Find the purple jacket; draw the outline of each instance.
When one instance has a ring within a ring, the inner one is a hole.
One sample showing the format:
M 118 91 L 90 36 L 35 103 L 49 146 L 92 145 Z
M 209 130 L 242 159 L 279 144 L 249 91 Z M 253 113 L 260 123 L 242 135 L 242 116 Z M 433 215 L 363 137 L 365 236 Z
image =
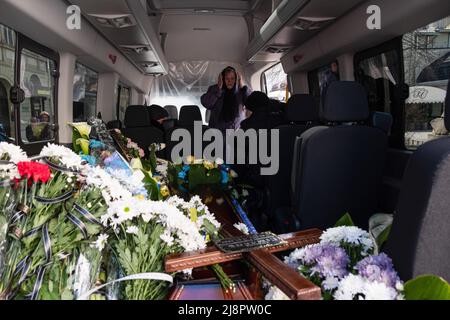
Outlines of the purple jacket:
M 244 102 L 247 97 L 251 94 L 251 90 L 246 86 L 242 88 L 237 90 L 236 94 L 238 95 L 239 109 L 239 114 L 237 118 L 233 121 L 227 123 L 220 119 L 220 115 L 222 110 L 224 97 L 224 89 L 220 90 L 218 85 L 213 85 L 208 88 L 207 93 L 203 94 L 201 98 L 201 102 L 204 107 L 211 110 L 211 114 L 209 123 L 209 127 L 218 129 L 224 132 L 227 129 L 238 129 L 240 125 L 241 121 L 245 119 L 245 115 Z

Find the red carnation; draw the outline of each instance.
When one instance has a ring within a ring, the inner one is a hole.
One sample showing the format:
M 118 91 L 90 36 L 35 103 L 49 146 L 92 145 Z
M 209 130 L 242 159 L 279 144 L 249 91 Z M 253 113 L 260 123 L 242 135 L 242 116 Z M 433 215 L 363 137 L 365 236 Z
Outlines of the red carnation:
M 35 183 L 39 181 L 45 183 L 50 179 L 51 173 L 49 168 L 47 165 L 35 162 L 19 162 L 17 165 L 20 176 L 27 179 L 31 182 L 31 180 Z

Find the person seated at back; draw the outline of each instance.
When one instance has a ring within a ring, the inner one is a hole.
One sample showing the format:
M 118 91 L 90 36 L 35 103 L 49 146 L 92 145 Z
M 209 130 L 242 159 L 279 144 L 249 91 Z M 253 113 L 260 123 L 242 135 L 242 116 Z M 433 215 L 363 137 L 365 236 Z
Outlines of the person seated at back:
M 259 140 L 258 130 L 264 129 L 268 130 L 272 129 L 271 125 L 270 114 L 271 102 L 267 95 L 259 91 L 255 91 L 246 99 L 245 103 L 246 111 L 251 115 L 241 122 L 240 129 L 245 131 L 250 130 L 256 130 L 256 132 Z M 249 164 L 249 153 L 250 147 L 247 142 L 244 150 L 237 150 L 237 153 L 242 152 L 246 155 L 246 163 L 235 165 L 236 170 L 241 179 L 241 181 L 252 185 L 256 187 L 261 187 L 263 183 L 263 179 L 260 175 L 260 169 L 261 165 L 259 163 L 255 164 Z M 257 144 L 259 147 L 259 142 Z
M 240 128 L 244 130 L 253 129 L 257 130 L 260 129 L 268 129 L 269 124 L 268 120 L 268 116 L 270 105 L 270 100 L 267 95 L 260 91 L 255 91 L 245 100 L 245 106 L 246 110 L 249 115 L 246 119 L 241 122 Z
M 150 109 L 150 116 L 151 124 L 165 133 L 165 129 L 163 124 L 168 118 L 169 120 L 169 114 L 167 110 L 160 106 L 154 104 L 149 107 Z

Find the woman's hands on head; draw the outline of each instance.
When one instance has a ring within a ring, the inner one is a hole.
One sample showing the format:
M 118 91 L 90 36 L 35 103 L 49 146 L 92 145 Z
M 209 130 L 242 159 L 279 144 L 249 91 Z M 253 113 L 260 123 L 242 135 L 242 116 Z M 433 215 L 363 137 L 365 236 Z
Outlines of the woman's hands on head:
M 221 90 L 223 87 L 223 78 L 221 73 L 220 73 L 218 78 L 218 82 L 217 84 L 219 89 Z
M 243 78 L 242 73 L 237 71 L 236 73 L 237 75 L 237 81 L 239 88 L 240 89 L 241 89 L 245 86 Z

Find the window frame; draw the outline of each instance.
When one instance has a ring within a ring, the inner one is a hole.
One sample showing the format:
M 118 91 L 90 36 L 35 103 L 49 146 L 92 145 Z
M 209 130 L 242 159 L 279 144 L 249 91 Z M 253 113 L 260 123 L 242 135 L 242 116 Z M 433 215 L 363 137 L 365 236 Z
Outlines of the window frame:
M 326 63 L 325 63 L 320 66 L 315 68 L 308 71 L 307 70 L 308 89 L 308 93 L 313 96 L 313 97 L 318 98 L 319 104 L 321 103 L 321 91 L 318 96 L 314 95 L 312 91 L 313 85 L 312 86 L 313 81 L 317 81 L 318 86 L 320 92 L 320 79 L 318 78 L 319 70 L 331 65 L 332 63 L 336 63 L 338 66 L 338 71 L 339 69 L 339 63 L 337 59 L 336 58 L 332 60 L 331 60 Z M 314 77 L 315 79 L 312 78 Z
M 266 76 L 266 72 L 275 67 L 282 64 L 282 62 L 280 61 L 263 70 L 261 74 L 260 81 L 261 91 L 268 95 L 267 81 Z M 287 88 L 289 92 L 290 96 L 292 96 L 293 92 L 292 94 L 289 78 L 290 78 L 288 74 L 286 74 L 286 80 Z
M 100 73 L 94 69 L 88 66 L 77 60 L 75 63 L 75 69 L 77 64 L 81 65 L 83 67 L 89 71 L 90 71 L 96 74 L 97 76 L 97 85 L 96 100 L 95 104 L 94 117 L 98 116 L 97 115 L 98 107 L 98 89 L 99 77 Z M 72 115 L 73 113 L 73 104 L 72 106 Z M 72 103 L 75 102 L 74 99 Z M 86 120 L 88 120 L 87 118 Z
M 16 31 L 16 54 L 14 74 L 14 86 L 20 87 L 21 79 L 21 73 L 22 51 L 26 49 L 53 61 L 55 64 L 55 69 L 53 75 L 52 73 L 54 83 L 53 92 L 53 98 L 54 106 L 53 115 L 55 128 L 54 133 L 54 139 L 50 140 L 26 143 L 22 140 L 21 127 L 21 123 L 20 104 L 14 104 L 15 134 L 16 143 L 23 148 L 23 150 L 32 155 L 37 154 L 41 151 L 42 147 L 48 143 L 53 141 L 58 144 L 59 140 L 58 109 L 58 92 L 59 76 L 60 58 L 59 53 L 39 43 Z
M 394 51 L 397 53 L 399 60 L 399 74 L 398 85 L 405 85 L 405 77 L 403 43 L 402 41 L 403 35 L 392 39 L 377 45 L 355 53 L 353 60 L 355 81 L 360 83 L 360 76 L 357 71 L 359 67 L 359 63 L 365 60 L 382 54 L 390 51 Z M 408 150 L 405 145 L 405 100 L 402 100 L 395 108 L 391 108 L 391 114 L 393 118 L 393 124 L 390 137 L 390 147 L 403 150 Z
M 116 119 L 121 121 L 123 125 L 124 118 L 122 121 L 120 118 L 120 107 L 121 95 L 122 91 L 124 88 L 128 90 L 129 91 L 129 95 L 127 105 L 127 107 L 130 106 L 131 100 L 131 87 L 127 86 L 124 84 L 120 82 L 119 81 L 118 88 L 117 96 L 116 109 Z

